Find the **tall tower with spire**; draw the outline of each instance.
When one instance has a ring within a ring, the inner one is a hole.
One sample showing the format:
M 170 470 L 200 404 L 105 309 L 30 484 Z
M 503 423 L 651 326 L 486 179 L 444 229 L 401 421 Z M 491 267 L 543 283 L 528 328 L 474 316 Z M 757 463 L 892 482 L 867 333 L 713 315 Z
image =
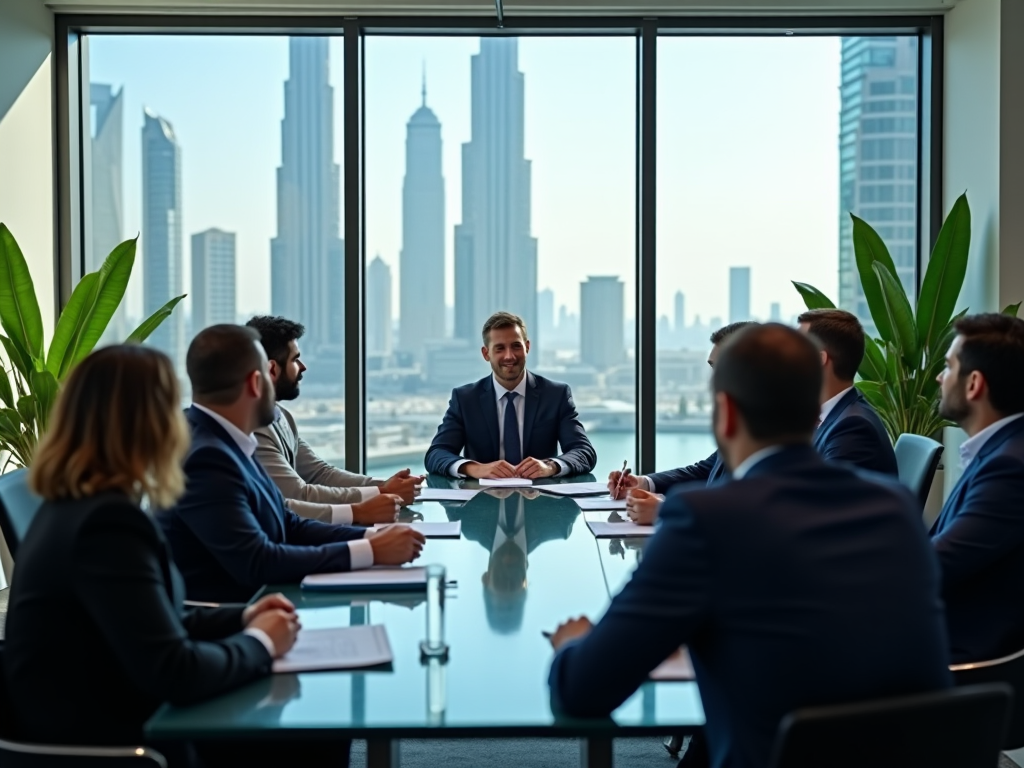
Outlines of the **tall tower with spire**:
M 442 151 L 441 124 L 427 104 L 426 74 L 424 69 L 422 85 L 421 105 L 407 122 L 406 155 L 406 171 L 403 187 L 403 239 L 399 267 L 399 350 L 413 354 L 423 361 L 425 342 L 445 338 L 445 284 L 444 243 L 445 217 L 444 181 L 442 171 Z
M 496 310 L 507 310 L 524 317 L 529 331 L 536 330 L 537 278 L 537 240 L 531 236 L 531 165 L 524 154 L 524 77 L 517 67 L 517 38 L 481 38 L 480 52 L 471 58 L 471 140 L 462 146 L 462 223 L 455 227 L 455 336 L 478 344 L 483 321 Z
M 304 352 L 319 362 L 311 378 L 335 385 L 340 384 L 344 321 L 344 247 L 340 235 L 340 168 L 334 161 L 333 131 L 334 95 L 329 80 L 329 50 L 327 37 L 292 37 L 289 42 L 289 78 L 285 85 L 285 110 L 282 122 L 282 162 L 277 171 L 277 235 L 271 243 L 271 300 L 273 313 L 305 324 Z

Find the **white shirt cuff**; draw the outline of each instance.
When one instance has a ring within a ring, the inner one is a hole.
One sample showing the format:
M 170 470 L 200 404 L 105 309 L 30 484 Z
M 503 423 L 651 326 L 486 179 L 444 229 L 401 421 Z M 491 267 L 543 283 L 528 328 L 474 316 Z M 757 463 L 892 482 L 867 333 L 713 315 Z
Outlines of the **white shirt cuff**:
M 354 517 L 352 505 L 342 504 L 331 504 L 332 514 L 332 523 L 336 525 L 352 525 Z
M 243 630 L 243 634 L 250 636 L 260 641 L 261 643 L 266 649 L 271 658 L 276 657 L 276 650 L 273 642 L 267 633 L 260 629 L 251 627 Z
M 653 490 L 653 486 L 650 480 L 647 476 L 637 476 L 638 486 L 639 489 L 651 492 Z
M 554 477 L 561 477 L 567 475 L 569 471 L 569 467 L 567 463 L 559 459 L 556 458 L 551 460 L 558 464 L 559 470 Z
M 357 486 L 357 490 L 361 497 L 362 502 L 368 500 L 381 494 L 380 488 L 376 486 Z
M 462 477 L 460 470 L 463 465 L 467 464 L 470 460 L 466 459 L 462 459 L 452 464 L 449 471 L 451 476 L 457 478 Z
M 350 570 L 359 570 L 371 567 L 374 563 L 373 551 L 372 546 L 366 537 L 373 535 L 368 528 L 363 539 L 349 541 L 350 565 Z

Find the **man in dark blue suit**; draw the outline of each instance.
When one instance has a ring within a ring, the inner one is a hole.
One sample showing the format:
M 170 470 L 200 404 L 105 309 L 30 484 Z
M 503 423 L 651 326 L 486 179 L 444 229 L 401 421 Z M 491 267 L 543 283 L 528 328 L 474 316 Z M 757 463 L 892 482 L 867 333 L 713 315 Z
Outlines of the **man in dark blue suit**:
M 854 386 L 854 380 L 865 353 L 865 334 L 859 321 L 853 314 L 839 309 L 809 310 L 798 317 L 800 330 L 816 338 L 822 349 L 823 383 L 821 397 L 820 423 L 815 432 L 813 446 L 826 460 L 844 462 L 856 467 L 897 477 L 898 471 L 892 442 L 878 414 Z
M 946 367 L 939 377 L 941 388 L 940 414 L 958 424 L 969 436 L 959 449 L 963 473 L 946 502 L 930 533 L 941 568 L 951 649 L 954 662 L 970 662 L 995 658 L 1024 649 L 1024 417 L 1024 321 L 1000 314 L 983 314 L 963 318 L 956 323 L 957 334 L 946 357 Z
M 866 479 L 847 466 L 825 462 L 809 444 L 819 411 L 821 365 L 814 341 L 778 323 L 744 329 L 724 344 L 713 374 L 715 436 L 733 480 L 706 488 L 678 487 L 664 504 L 659 525 L 635 573 L 595 627 L 584 617 L 562 624 L 551 638 L 556 651 L 549 677 L 553 710 L 569 716 L 598 717 L 608 716 L 642 684 L 654 668 L 683 644 L 689 646 L 706 719 L 705 731 L 712 764 L 718 768 L 764 768 L 782 717 L 795 709 L 941 689 L 951 684 L 937 564 L 910 493 L 893 482 Z
M 265 353 L 256 330 L 236 325 L 214 325 L 200 332 L 189 346 L 186 368 L 192 385 L 193 405 L 186 413 L 192 432 L 192 443 L 184 463 L 186 490 L 176 506 L 157 515 L 185 581 L 188 599 L 219 602 L 247 601 L 263 584 L 297 582 L 310 573 L 342 571 L 379 564 L 402 564 L 418 557 L 424 537 L 406 526 L 392 526 L 373 535 L 365 528 L 336 525 L 300 517 L 287 508 L 279 490 L 254 457 L 257 441 L 252 432 L 273 422 L 275 401 Z
M 514 314 L 498 311 L 484 325 L 482 355 L 491 365 L 493 375 L 453 390 L 448 409 L 425 457 L 427 472 L 457 477 L 488 478 L 538 478 L 590 473 L 596 463 L 596 453 L 579 420 L 569 386 L 528 372 L 525 368 L 530 345 L 524 320 Z
M 729 476 L 717 450 L 708 457 L 688 466 L 655 473 L 645 476 L 636 476 L 626 472 L 614 471 L 609 474 L 608 487 L 612 498 L 618 499 L 626 497 L 629 516 L 636 523 L 648 525 L 653 524 L 665 495 L 673 486 L 683 483 L 698 482 L 709 486 Z M 751 321 L 740 321 L 725 326 L 712 333 L 710 340 L 713 345 L 706 362 L 713 369 L 721 345 L 732 335 L 743 328 L 757 324 Z

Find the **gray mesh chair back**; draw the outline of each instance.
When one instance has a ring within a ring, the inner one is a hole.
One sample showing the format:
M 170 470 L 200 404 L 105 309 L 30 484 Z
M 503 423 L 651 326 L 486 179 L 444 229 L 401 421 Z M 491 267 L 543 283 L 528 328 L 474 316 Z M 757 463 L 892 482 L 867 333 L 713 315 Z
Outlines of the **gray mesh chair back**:
M 990 684 L 855 704 L 804 709 L 787 715 L 780 726 L 771 763 L 772 768 L 864 768 L 868 766 L 898 766 L 902 768 L 959 768 L 997 765 L 1013 696 L 1011 689 L 1006 684 Z
M 1011 655 L 997 659 L 950 666 L 956 686 L 968 686 L 989 683 L 1004 683 L 1010 686 L 1014 692 L 1013 704 L 1011 708 L 1007 732 L 1002 746 L 1003 750 L 1013 750 L 1024 748 L 1024 649 Z
M 28 471 L 22 468 L 0 475 L 0 526 L 12 557 L 17 557 L 17 549 L 23 539 L 36 513 L 43 501 L 28 488 Z
M 895 453 L 900 481 L 909 488 L 918 499 L 923 511 L 943 450 L 942 444 L 927 437 L 905 433 L 900 435 L 895 444 Z

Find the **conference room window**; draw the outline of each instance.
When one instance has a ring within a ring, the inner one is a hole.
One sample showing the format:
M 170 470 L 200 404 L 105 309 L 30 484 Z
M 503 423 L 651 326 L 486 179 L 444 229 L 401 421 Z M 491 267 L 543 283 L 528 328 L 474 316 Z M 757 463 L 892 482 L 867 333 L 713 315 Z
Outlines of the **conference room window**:
M 217 323 L 243 323 L 255 314 L 281 315 L 303 324 L 307 331 L 299 343 L 307 367 L 299 400 L 285 404 L 295 414 L 302 437 L 323 457 L 340 463 L 344 458 L 343 355 L 344 311 L 344 243 L 342 237 L 342 39 L 324 37 L 137 35 L 89 35 L 87 71 L 89 138 L 83 157 L 87 193 L 83 268 L 95 271 L 117 242 L 139 235 L 136 265 L 124 300 L 103 341 L 122 341 L 140 322 L 174 296 L 188 295 L 147 342 L 171 355 L 188 396 L 184 359 L 189 342 L 200 329 Z
M 677 37 L 662 35 L 658 40 L 657 89 L 657 416 L 656 457 L 659 468 L 689 465 L 714 451 L 707 357 L 711 332 L 728 323 L 747 320 L 793 323 L 805 306 L 790 281 L 809 282 L 859 318 L 869 333 L 875 333 L 856 269 L 850 212 L 868 220 L 885 240 L 911 301 L 916 294 L 918 166 L 918 37 Z
M 509 310 L 525 318 L 531 343 L 528 370 L 571 385 L 577 409 L 602 462 L 618 463 L 635 455 L 635 369 L 633 324 L 635 315 L 636 37 L 394 37 L 369 35 L 365 39 L 365 201 L 366 471 L 383 477 L 407 465 L 417 471 L 447 407 L 452 388 L 491 375 L 481 353 L 483 321 L 494 311 Z

